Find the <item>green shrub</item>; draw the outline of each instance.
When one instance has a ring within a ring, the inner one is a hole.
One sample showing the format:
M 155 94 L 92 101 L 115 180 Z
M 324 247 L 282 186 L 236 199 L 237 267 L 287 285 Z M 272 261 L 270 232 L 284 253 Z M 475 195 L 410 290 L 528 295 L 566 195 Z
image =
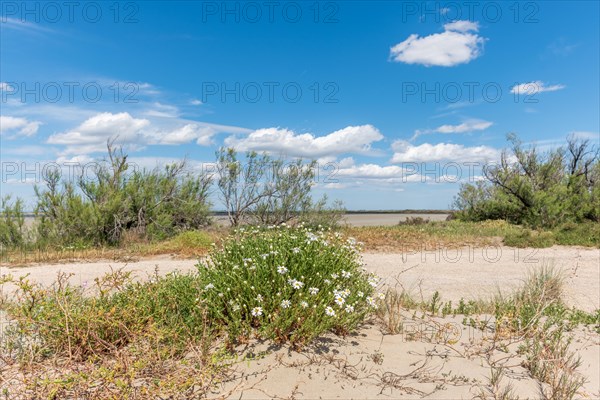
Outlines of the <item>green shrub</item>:
M 82 360 L 94 356 L 110 353 L 145 337 L 152 337 L 152 342 L 168 345 L 175 351 L 184 348 L 187 342 L 201 341 L 210 333 L 204 308 L 200 306 L 198 296 L 200 285 L 197 274 L 183 274 L 173 273 L 163 277 L 156 275 L 148 282 L 134 283 L 129 273 L 116 271 L 95 280 L 95 285 L 91 285 L 93 296 L 86 292 L 86 285 L 74 285 L 69 282 L 70 275 L 61 274 L 52 288 L 46 288 L 30 283 L 26 277 L 16 282 L 18 289 L 14 301 L 5 306 L 11 320 L 15 321 L 10 347 L 22 349 L 23 353 L 41 357 L 56 354 Z
M 432 222 L 428 219 L 427 219 L 420 217 L 412 217 L 408 216 L 405 220 L 401 220 L 398 224 L 399 225 L 406 225 L 413 226 L 426 225 Z
M 209 311 L 211 320 L 224 327 L 231 343 L 242 342 L 248 339 L 254 334 L 261 338 L 269 338 L 279 342 L 289 342 L 300 347 L 328 329 L 343 335 L 361 323 L 377 302 L 372 296 L 378 278 L 367 274 L 362 270 L 358 251 L 352 239 L 345 240 L 338 234 L 332 234 L 327 231 L 313 231 L 309 228 L 292 228 L 284 226 L 269 229 L 250 228 L 238 230 L 220 249 L 213 252 L 205 263 L 199 264 L 199 272 L 204 285 L 201 296 Z
M 548 231 L 536 231 L 528 229 L 524 229 L 517 231 L 507 232 L 503 241 L 505 245 L 513 247 L 526 248 L 524 247 L 542 248 L 551 247 L 555 242 L 555 238 L 553 233 Z
M 37 204 L 36 208 L 38 245 L 61 246 L 80 246 L 117 245 L 122 243 L 123 236 L 154 240 L 167 238 L 185 230 L 198 229 L 210 223 L 208 194 L 211 178 L 205 174 L 196 175 L 186 172 L 186 161 L 168 165 L 163 169 L 130 171 L 126 154 L 109 143 L 107 161 L 95 164 L 76 182 L 62 182 L 59 171 L 52 171 L 45 176 L 45 187 L 36 187 Z
M 25 243 L 26 239 L 26 232 L 24 224 L 25 219 L 22 200 L 18 199 L 11 203 L 10 196 L 6 196 L 0 199 L 0 244 L 1 248 L 21 247 Z
M 512 223 L 525 225 L 531 228 L 554 228 L 562 223 L 573 222 L 578 223 L 591 221 L 600 222 L 600 150 L 588 140 L 579 140 L 572 136 L 567 139 L 567 146 L 542 153 L 533 146 L 524 149 L 521 141 L 512 133 L 508 138 L 511 144 L 510 149 L 504 151 L 499 164 L 483 170 L 486 180 L 462 185 L 453 205 L 457 211 L 455 216 L 464 221 L 479 221 L 489 219 L 504 219 Z
M 212 243 L 212 239 L 206 232 L 200 231 L 186 231 L 174 236 L 171 240 L 172 244 L 182 248 L 209 248 Z
M 595 247 L 600 247 L 600 223 L 589 222 L 587 223 L 567 223 L 560 226 L 554 231 L 557 244 L 566 245 L 577 245 Z

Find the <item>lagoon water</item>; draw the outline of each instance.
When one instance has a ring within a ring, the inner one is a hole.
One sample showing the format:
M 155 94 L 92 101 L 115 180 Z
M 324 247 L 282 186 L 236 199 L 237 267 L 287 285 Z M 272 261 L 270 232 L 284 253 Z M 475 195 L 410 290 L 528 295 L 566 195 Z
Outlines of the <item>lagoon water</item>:
M 359 213 L 361 214 L 353 213 L 349 214 L 344 214 L 344 222 L 351 226 L 391 226 L 396 225 L 401 221 L 411 218 L 419 217 L 433 221 L 444 221 L 448 217 L 449 213 L 432 214 L 434 213 Z M 218 225 L 227 225 L 228 223 L 227 216 L 219 215 L 214 217 Z

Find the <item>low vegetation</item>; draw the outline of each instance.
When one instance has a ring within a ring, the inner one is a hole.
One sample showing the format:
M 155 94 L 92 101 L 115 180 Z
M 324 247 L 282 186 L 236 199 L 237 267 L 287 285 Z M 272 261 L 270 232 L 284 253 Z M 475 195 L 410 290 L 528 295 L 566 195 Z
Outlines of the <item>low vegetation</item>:
M 600 247 L 600 224 L 591 221 L 578 224 L 572 223 L 566 223 L 549 230 L 541 229 L 537 230 L 518 225 L 512 224 L 503 220 L 489 220 L 478 222 L 453 220 L 449 221 L 431 221 L 424 223 L 403 223 L 396 226 L 354 227 L 344 227 L 343 231 L 363 243 L 366 250 L 373 251 L 394 251 L 409 252 L 470 246 L 474 247 L 503 245 L 522 248 L 527 247 L 542 248 L 554 245 L 577 245 L 591 247 Z
M 230 351 L 236 346 L 257 339 L 266 339 L 300 348 L 325 332 L 347 334 L 365 320 L 379 302 L 373 291 L 379 280 L 363 271 L 356 243 L 334 232 L 285 227 L 261 230 L 242 228 L 231 237 L 225 239 L 222 247 L 213 249 L 207 261 L 198 265 L 198 272 L 185 274 L 173 273 L 161 277 L 157 274 L 148 281 L 135 281 L 130 274 L 119 270 L 97 279 L 91 287 L 73 284 L 63 273 L 52 287 L 43 287 L 32 283 L 26 276 L 13 282 L 10 277 L 4 279 L 17 287 L 13 300 L 4 299 L 2 306 L 12 322 L 2 342 L 2 358 L 9 363 L 17 362 L 24 366 L 43 365 L 49 360 L 58 360 L 67 365 L 84 364 L 86 372 L 63 376 L 48 386 L 43 375 L 31 377 L 40 387 L 26 387 L 24 392 L 62 397 L 78 393 L 88 396 L 98 390 L 98 398 L 111 398 L 108 393 L 117 393 L 119 398 L 137 394 L 134 381 L 154 377 L 141 389 L 160 397 L 179 390 L 207 391 L 224 365 L 215 361 L 215 347 L 222 345 Z M 185 378 L 191 356 L 196 374 L 191 381 Z M 108 373 L 107 366 L 112 362 L 124 369 Z M 167 375 L 156 377 L 160 368 L 168 370 Z M 151 361 L 158 362 L 157 370 L 152 370 Z M 98 379 L 102 390 L 89 379 Z
M 436 292 L 429 301 L 417 301 L 408 293 L 396 287 L 388 289 L 382 302 L 375 314 L 379 323 L 385 331 L 391 334 L 403 333 L 404 321 L 416 318 L 415 312 L 422 312 L 421 321 L 426 314 L 431 318 L 460 315 L 464 316 L 463 324 L 489 332 L 486 340 L 492 344 L 488 348 L 501 348 L 505 352 L 508 345 L 519 342 L 518 353 L 522 358 L 522 365 L 532 377 L 540 382 L 538 390 L 540 398 L 549 399 L 572 399 L 578 397 L 578 392 L 586 381 L 580 372 L 581 360 L 571 348 L 571 340 L 568 333 L 579 325 L 591 326 L 600 335 L 600 309 L 591 314 L 568 308 L 562 303 L 563 277 L 559 270 L 547 265 L 531 271 L 522 286 L 509 296 L 496 295 L 492 300 L 471 301 L 466 304 L 462 299 L 456 307 L 450 302 L 443 302 L 440 295 Z M 492 367 L 489 385 L 481 390 L 478 399 L 513 399 L 517 397 L 511 385 L 504 386 L 500 384 L 505 369 L 501 365 Z M 419 332 L 410 332 L 409 338 L 418 336 Z M 434 331 L 444 333 L 438 326 Z M 446 337 L 456 337 L 452 333 Z M 442 341 L 447 344 L 448 340 Z

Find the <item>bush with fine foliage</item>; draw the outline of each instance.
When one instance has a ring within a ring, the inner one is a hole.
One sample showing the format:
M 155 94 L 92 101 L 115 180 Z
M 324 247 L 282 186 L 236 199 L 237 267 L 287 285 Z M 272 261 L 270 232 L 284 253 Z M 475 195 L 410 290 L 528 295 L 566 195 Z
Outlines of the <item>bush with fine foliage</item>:
M 471 184 L 464 184 L 455 200 L 456 217 L 465 221 L 478 221 L 490 219 L 503 219 L 513 223 L 526 225 L 535 228 L 552 228 L 567 222 L 579 223 L 587 221 L 600 222 L 600 164 L 599 149 L 594 147 L 588 140 L 579 140 L 572 137 L 568 139 L 566 148 L 559 148 L 542 154 L 533 146 L 525 149 L 515 135 L 508 135 L 512 145 L 510 152 L 504 151 L 499 165 L 484 170 L 486 180 Z
M 208 195 L 211 179 L 205 175 L 196 175 L 186 172 L 185 161 L 167 166 L 163 169 L 128 171 L 130 167 L 126 154 L 108 144 L 108 162 L 97 164 L 76 182 L 62 182 L 58 170 L 47 174 L 45 188 L 36 187 L 37 203 L 36 209 L 38 244 L 89 245 L 120 244 L 126 232 L 143 239 L 164 239 L 185 230 L 197 229 L 210 223 Z

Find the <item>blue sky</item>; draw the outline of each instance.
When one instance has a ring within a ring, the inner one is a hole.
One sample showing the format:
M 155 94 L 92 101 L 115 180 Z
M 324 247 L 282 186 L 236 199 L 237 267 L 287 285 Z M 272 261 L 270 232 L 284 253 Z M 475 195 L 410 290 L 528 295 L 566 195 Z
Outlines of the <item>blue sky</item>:
M 32 204 L 33 184 L 42 178 L 45 164 L 55 163 L 68 172 L 103 157 L 106 140 L 117 136 L 136 166 L 150 168 L 187 157 L 193 170 L 208 168 L 217 147 L 226 146 L 318 160 L 321 168 L 314 191 L 342 200 L 348 209 L 447 209 L 461 182 L 478 179 L 481 165 L 497 160 L 508 132 L 516 132 L 523 141 L 547 149 L 560 145 L 570 133 L 599 143 L 600 127 L 599 2 L 411 2 L 377 1 L 311 2 L 150 2 L 83 2 L 71 7 L 68 2 L 2 2 L 0 18 L 0 62 L 2 194 L 19 195 Z

